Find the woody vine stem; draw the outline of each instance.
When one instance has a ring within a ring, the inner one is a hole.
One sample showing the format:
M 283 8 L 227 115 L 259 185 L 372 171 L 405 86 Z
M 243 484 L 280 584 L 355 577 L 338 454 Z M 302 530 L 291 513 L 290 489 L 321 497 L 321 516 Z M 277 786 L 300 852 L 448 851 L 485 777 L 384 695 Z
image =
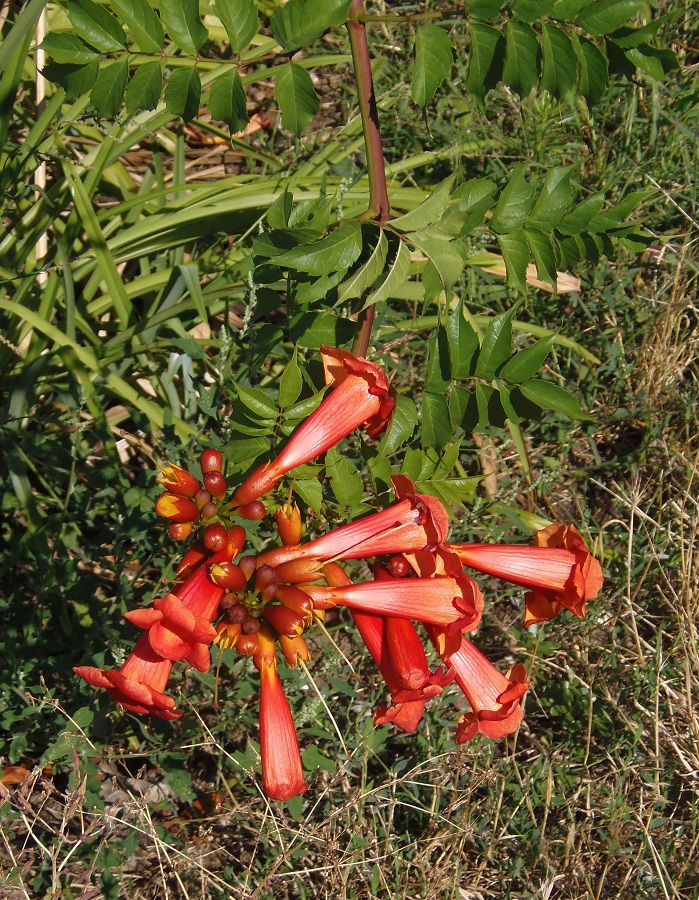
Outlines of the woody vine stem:
M 352 0 L 347 23 L 364 137 L 369 183 L 369 208 L 364 216 L 381 224 L 390 219 L 390 208 L 387 190 L 383 149 L 371 68 L 371 63 L 364 20 L 365 13 L 362 0 Z M 372 305 L 359 313 L 352 350 L 353 354 L 362 357 L 366 356 L 376 308 Z

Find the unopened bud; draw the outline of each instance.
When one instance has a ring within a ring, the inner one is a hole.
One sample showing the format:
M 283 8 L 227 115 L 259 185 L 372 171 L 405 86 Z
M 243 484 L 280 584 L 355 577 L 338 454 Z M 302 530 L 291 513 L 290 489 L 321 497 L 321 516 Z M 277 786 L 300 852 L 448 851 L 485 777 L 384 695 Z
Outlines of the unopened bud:
M 203 537 L 206 548 L 214 552 L 218 552 L 222 550 L 227 546 L 228 540 L 228 534 L 226 529 L 221 523 L 217 523 L 206 526 Z
M 260 631 L 261 624 L 258 618 L 249 615 L 241 622 L 242 631 L 244 634 L 251 635 L 255 634 Z
M 227 609 L 226 616 L 229 622 L 241 624 L 247 619 L 249 615 L 247 607 L 239 602 Z
M 300 510 L 296 504 L 288 503 L 278 509 L 275 514 L 275 519 L 282 542 L 286 545 L 296 545 L 300 542 L 302 534 L 302 526 Z
M 179 542 L 187 539 L 190 535 L 194 527 L 192 523 L 188 522 L 184 523 L 171 523 L 168 527 L 168 533 L 172 539 Z
M 203 507 L 201 511 L 201 515 L 204 520 L 209 520 L 213 518 L 217 515 L 218 511 L 218 505 L 213 501 L 208 501 Z
M 248 580 L 252 576 L 256 569 L 256 562 L 254 557 L 250 556 L 245 556 L 240 559 L 238 565 Z
M 279 636 L 279 642 L 284 656 L 287 662 L 291 667 L 295 667 L 302 661 L 306 662 L 310 661 L 311 656 L 307 645 L 304 639 L 299 635 L 291 636 L 281 633 Z
M 262 590 L 272 584 L 276 585 L 277 580 L 276 577 L 275 569 L 267 565 L 263 565 L 256 571 L 255 582 L 255 588 L 258 590 Z
M 411 570 L 410 564 L 403 555 L 399 554 L 391 557 L 388 562 L 387 567 L 390 574 L 395 578 L 404 578 Z
M 203 489 L 198 490 L 194 496 L 193 499 L 199 509 L 202 509 L 207 503 L 211 501 L 211 494 L 207 490 Z
M 165 489 L 173 493 L 190 498 L 194 496 L 201 487 L 199 480 L 186 470 L 178 466 L 170 464 L 162 468 L 158 479 Z
M 323 577 L 328 585 L 332 587 L 339 587 L 351 585 L 351 580 L 347 574 L 338 563 L 330 562 L 323 565 L 322 570 Z
M 170 521 L 176 523 L 194 522 L 198 521 L 200 514 L 199 508 L 191 499 L 167 492 L 159 496 L 156 501 L 155 508 L 157 515 Z
M 227 590 L 237 591 L 241 591 L 245 589 L 247 585 L 247 580 L 239 567 L 231 561 L 213 564 L 209 570 L 209 577 L 214 584 Z
M 227 488 L 227 483 L 225 477 L 219 472 L 208 472 L 204 477 L 204 486 L 210 493 L 214 497 L 219 500 L 223 500 L 226 494 Z
M 304 617 L 310 616 L 313 610 L 313 604 L 311 598 L 303 590 L 291 585 L 282 585 L 277 588 L 276 596 L 281 602 L 285 606 Z
M 318 580 L 320 576 L 320 565 L 317 560 L 303 558 L 288 561 L 275 566 L 275 570 L 277 579 L 280 583 L 300 583 Z
M 264 608 L 264 618 L 271 624 L 282 634 L 292 636 L 299 635 L 304 631 L 305 625 L 304 618 L 297 613 L 285 606 L 270 604 Z
M 223 464 L 223 457 L 220 451 L 211 448 L 202 452 L 200 459 L 200 463 L 203 474 L 205 474 L 212 472 L 221 472 Z
M 259 501 L 254 501 L 252 502 L 240 507 L 236 510 L 236 514 L 241 518 L 253 521 L 257 521 L 261 519 L 265 516 L 266 512 L 264 505 Z
M 242 632 L 236 643 L 236 649 L 241 655 L 251 657 L 258 653 L 259 649 L 259 640 L 257 634 L 244 634 Z

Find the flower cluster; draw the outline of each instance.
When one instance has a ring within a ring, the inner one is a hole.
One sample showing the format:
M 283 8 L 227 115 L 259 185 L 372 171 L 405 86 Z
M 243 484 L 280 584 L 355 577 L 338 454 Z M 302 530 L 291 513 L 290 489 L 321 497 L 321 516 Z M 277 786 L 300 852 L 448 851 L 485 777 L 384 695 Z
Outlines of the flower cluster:
M 260 674 L 260 740 L 264 791 L 272 799 L 286 800 L 306 789 L 292 713 L 276 669 L 279 651 L 292 668 L 311 658 L 303 633 L 334 607 L 347 607 L 388 689 L 392 703 L 375 711 L 375 724 L 391 723 L 410 734 L 416 729 L 426 702 L 455 681 L 471 707 L 457 722 L 456 741 L 462 743 L 478 733 L 497 739 L 515 731 L 522 718 L 520 700 L 529 686 L 524 666 L 516 665 L 504 675 L 481 654 L 467 636 L 479 626 L 484 604 L 482 593 L 464 567 L 527 587 L 525 623 L 537 623 L 553 617 L 564 607 L 582 618 L 587 600 L 597 595 L 602 583 L 600 564 L 590 555 L 575 527 L 552 525 L 538 533 L 535 547 L 449 543 L 447 510 L 437 498 L 418 493 L 408 477 L 393 476 L 395 501 L 386 508 L 303 543 L 300 511 L 293 503 L 282 504 L 274 514 L 281 545 L 256 556 L 245 554 L 246 531 L 240 521 L 260 519 L 267 511 L 260 499 L 274 489 L 289 471 L 316 458 L 361 426 L 372 437 L 378 436 L 389 422 L 394 405 L 384 373 L 377 365 L 338 349 L 321 348 L 325 374 L 330 390 L 315 412 L 298 427 L 278 456 L 254 470 L 226 501 L 228 489 L 221 452 L 210 448 L 200 456 L 202 479 L 175 465 L 164 466 L 159 477 L 165 491 L 156 502 L 156 513 L 168 521 L 171 537 L 183 541 L 197 529 L 201 534 L 181 561 L 173 588 L 147 608 L 131 611 L 125 618 L 144 631 L 124 665 L 114 671 L 81 665 L 74 671 L 95 687 L 104 687 L 117 702 L 130 711 L 174 720 L 182 714 L 164 690 L 174 662 L 181 659 L 200 671 L 209 669 L 211 643 L 251 658 Z M 340 563 L 358 559 L 373 560 L 373 579 L 355 584 Z M 431 671 L 423 641 L 414 623 L 419 623 L 443 665 Z

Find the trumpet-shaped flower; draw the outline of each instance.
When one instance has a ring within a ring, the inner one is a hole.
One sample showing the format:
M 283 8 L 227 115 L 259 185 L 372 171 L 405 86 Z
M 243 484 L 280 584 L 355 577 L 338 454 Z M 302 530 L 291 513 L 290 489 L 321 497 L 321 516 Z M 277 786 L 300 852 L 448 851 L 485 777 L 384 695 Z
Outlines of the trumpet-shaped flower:
M 600 564 L 588 551 L 579 532 L 572 526 L 554 525 L 537 532 L 534 547 L 478 544 L 446 544 L 447 548 L 457 555 L 464 565 L 519 585 L 533 589 L 526 595 L 525 625 L 533 624 L 553 618 L 564 606 L 580 618 L 584 617 L 586 601 L 597 596 L 603 582 Z
M 145 633 L 137 643 L 125 663 L 118 669 L 108 670 L 90 666 L 77 666 L 73 671 L 93 686 L 105 688 L 114 700 L 132 712 L 143 714 L 152 714 L 164 719 L 172 720 L 180 718 L 182 714 L 176 707 L 175 701 L 163 692 L 172 668 L 172 662 L 163 658 L 154 652 Z
M 413 495 L 403 499 L 384 510 L 339 527 L 307 543 L 294 546 L 285 546 L 268 551 L 260 556 L 257 561 L 258 566 L 264 564 L 275 566 L 295 559 L 312 559 L 324 562 L 333 559 L 355 559 L 406 552 L 418 551 L 442 541 L 448 532 L 448 514 L 439 500 L 429 495 Z
M 263 784 L 266 795 L 272 799 L 285 801 L 307 790 L 304 778 L 297 737 L 290 708 L 278 675 L 273 640 L 261 630 L 258 636 L 260 649 L 254 660 L 260 672 L 260 744 Z
M 519 701 L 528 688 L 525 667 L 520 664 L 515 666 L 504 676 L 466 637 L 462 637 L 460 648 L 449 655 L 449 665 L 453 667 L 456 681 L 471 705 L 472 712 L 461 716 L 457 727 L 456 742 L 461 743 L 466 742 L 479 733 L 491 738 L 501 738 L 516 730 L 523 718 Z
M 472 627 L 479 617 L 482 604 L 480 593 L 472 580 L 463 576 L 458 578 L 446 577 L 424 578 L 414 578 L 337 586 L 304 585 L 303 589 L 311 598 L 315 604 L 339 604 L 357 610 L 419 621 L 439 626 L 449 634 L 455 634 Z
M 242 507 L 273 489 L 287 472 L 320 456 L 362 424 L 371 437 L 377 437 L 386 426 L 394 405 L 385 375 L 378 366 L 340 350 L 325 347 L 321 349 L 326 380 L 333 388 L 316 410 L 296 430 L 275 461 L 265 463 L 252 472 L 234 494 L 234 502 Z

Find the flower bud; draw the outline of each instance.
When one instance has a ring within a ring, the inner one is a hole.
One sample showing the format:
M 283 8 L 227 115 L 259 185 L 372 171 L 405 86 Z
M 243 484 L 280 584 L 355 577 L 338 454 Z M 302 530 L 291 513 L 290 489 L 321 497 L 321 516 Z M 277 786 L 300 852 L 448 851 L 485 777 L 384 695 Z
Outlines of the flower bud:
M 240 507 L 236 510 L 236 514 L 241 518 L 253 521 L 257 521 L 263 518 L 266 512 L 264 505 L 259 501 L 254 501 L 252 502 Z
M 328 586 L 336 587 L 346 586 L 351 584 L 351 580 L 347 574 L 338 563 L 330 562 L 323 565 L 322 570 L 322 574 Z
M 167 490 L 178 495 L 190 498 L 194 496 L 201 487 L 199 480 L 186 470 L 176 465 L 170 464 L 162 468 L 158 480 L 163 487 Z
M 210 555 L 205 546 L 203 540 L 199 539 L 187 551 L 178 566 L 177 571 L 178 580 L 184 581 Z
M 251 657 L 258 653 L 259 649 L 259 643 L 258 634 L 242 634 L 242 632 L 236 643 L 235 648 L 241 655 Z
M 227 546 L 228 540 L 228 534 L 226 528 L 220 523 L 207 525 L 204 531 L 203 538 L 205 546 L 214 553 L 222 550 Z
M 237 555 L 245 544 L 247 537 L 245 530 L 241 525 L 234 525 L 228 529 L 228 546 L 232 556 Z
M 193 499 L 199 509 L 202 509 L 207 503 L 211 501 L 211 494 L 207 491 L 203 489 L 198 490 L 194 496 Z
M 226 612 L 226 616 L 227 620 L 233 623 L 241 624 L 250 616 L 247 607 L 243 604 L 237 601 L 237 603 L 228 608 Z
M 176 523 L 197 522 L 200 516 L 200 512 L 198 507 L 191 499 L 167 492 L 159 496 L 156 501 L 155 508 L 157 515 L 170 521 Z
M 227 488 L 227 483 L 225 477 L 219 472 L 208 472 L 204 477 L 204 486 L 216 500 L 223 500 L 226 494 Z
M 276 510 L 275 517 L 278 530 L 284 545 L 298 545 L 301 539 L 302 531 L 301 515 L 298 506 L 294 503 L 288 503 Z
M 236 647 L 238 641 L 241 634 L 241 627 L 240 623 L 230 623 L 224 620 L 216 627 L 217 635 L 215 642 L 223 649 Z
M 213 564 L 209 570 L 209 577 L 214 584 L 227 590 L 240 591 L 244 590 L 247 585 L 247 580 L 241 570 L 235 563 L 229 562 L 224 562 Z
M 194 528 L 193 524 L 189 522 L 181 523 L 173 523 L 168 526 L 168 533 L 172 539 L 179 542 L 187 539 L 190 535 Z
M 298 636 L 304 631 L 305 625 L 304 618 L 297 613 L 285 606 L 281 605 L 269 604 L 264 608 L 264 618 L 271 624 L 282 634 L 293 636 Z
M 213 518 L 217 515 L 218 511 L 218 505 L 213 501 L 209 501 L 203 506 L 201 511 L 201 515 L 204 520 L 209 520 Z
M 407 559 L 402 554 L 398 554 L 391 557 L 388 561 L 387 568 L 392 577 L 397 578 L 401 578 L 406 576 L 410 572 L 411 568 Z
M 242 633 L 248 635 L 253 635 L 260 631 L 261 624 L 258 618 L 249 615 L 241 622 Z
M 211 472 L 221 472 L 223 464 L 223 457 L 220 451 L 210 448 L 204 451 L 203 451 L 200 457 L 200 463 L 203 474 L 207 474 Z
M 255 587 L 259 592 L 271 585 L 275 585 L 277 584 L 275 569 L 267 565 L 263 565 L 256 571 L 255 582 Z
M 238 565 L 248 580 L 252 576 L 256 569 L 256 562 L 254 557 L 250 556 L 245 556 L 240 559 Z
M 302 558 L 288 561 L 275 566 L 275 570 L 277 579 L 280 583 L 300 583 L 317 580 L 320 576 L 320 565 L 317 560 Z
M 309 662 L 311 657 L 308 647 L 304 639 L 299 635 L 291 636 L 281 633 L 279 636 L 279 641 L 284 656 L 288 664 L 292 667 L 297 667 L 300 661 Z
M 302 590 L 291 585 L 282 585 L 277 588 L 276 596 L 285 607 L 287 607 L 303 617 L 310 617 L 313 610 L 313 604 L 311 598 Z

